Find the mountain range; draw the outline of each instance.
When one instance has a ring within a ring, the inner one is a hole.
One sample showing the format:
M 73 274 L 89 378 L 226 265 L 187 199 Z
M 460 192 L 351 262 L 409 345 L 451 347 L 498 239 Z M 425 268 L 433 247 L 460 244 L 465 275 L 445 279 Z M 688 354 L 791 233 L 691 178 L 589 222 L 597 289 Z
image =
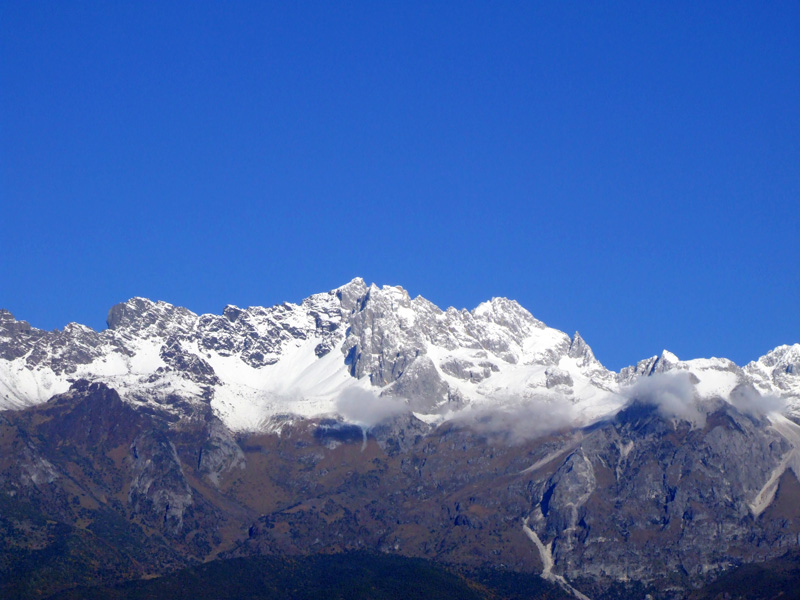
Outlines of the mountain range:
M 202 562 L 264 555 L 293 556 L 365 551 L 432 560 L 451 567 L 535 574 L 556 590 L 575 597 L 608 598 L 648 593 L 655 598 L 683 597 L 741 565 L 776 559 L 800 544 L 800 344 L 780 346 L 743 367 L 721 357 L 682 361 L 667 351 L 614 373 L 603 367 L 578 332 L 571 336 L 545 325 L 514 301 L 497 297 L 471 310 L 443 309 L 398 287 L 377 287 L 356 279 L 337 289 L 271 308 L 226 306 L 221 315 L 198 315 L 167 303 L 135 298 L 111 308 L 104 332 L 72 323 L 62 330 L 42 331 L 0 310 L 0 581 L 0 593 L 42 598 L 77 585 L 101 585 L 161 574 Z

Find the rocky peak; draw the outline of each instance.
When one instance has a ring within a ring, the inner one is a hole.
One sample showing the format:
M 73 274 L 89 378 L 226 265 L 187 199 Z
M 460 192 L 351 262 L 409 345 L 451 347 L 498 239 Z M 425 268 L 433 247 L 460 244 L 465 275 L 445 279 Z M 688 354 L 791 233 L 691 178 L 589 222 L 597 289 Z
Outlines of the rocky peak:
M 579 332 L 576 331 L 571 341 L 567 355 L 578 360 L 581 366 L 586 366 L 599 364 L 589 346 L 580 335 Z
M 197 318 L 195 314 L 186 308 L 178 307 L 163 301 L 154 302 L 146 298 L 136 297 L 114 306 L 108 312 L 107 324 L 110 330 L 129 330 L 135 332 L 147 332 L 157 335 L 168 328 L 190 328 Z
M 373 282 L 367 289 L 365 294 L 361 297 L 361 301 L 358 310 L 369 310 L 384 317 L 396 312 L 398 308 L 409 308 L 411 301 L 408 292 L 400 286 L 387 286 L 379 287 Z
M 654 356 L 640 361 L 634 366 L 627 367 L 621 370 L 619 376 L 620 383 L 629 383 L 641 376 L 650 376 L 657 373 L 662 373 L 670 370 L 681 362 L 676 355 L 664 349 L 660 355 Z
M 26 333 L 30 333 L 36 331 L 41 331 L 32 327 L 28 322 L 16 320 L 13 314 L 7 310 L 3 309 L 0 312 L 0 337 L 10 337 Z
M 758 389 L 763 393 L 776 393 L 788 399 L 789 407 L 800 413 L 800 344 L 779 346 L 757 360 L 750 363 L 744 367 L 744 372 L 751 378 Z
M 33 346 L 37 340 L 46 334 L 46 332 L 33 328 L 27 321 L 17 321 L 9 311 L 5 310 L 0 310 L 0 359 L 11 360 L 24 356 Z
M 332 291 L 340 301 L 343 310 L 349 312 L 353 312 L 367 293 L 368 288 L 362 278 L 358 277 L 348 283 Z
M 144 314 L 148 312 L 155 304 L 148 299 L 139 297 L 134 297 L 125 302 L 114 305 L 109 311 L 106 322 L 109 329 L 116 329 L 127 326 L 136 321 Z
M 414 314 L 408 294 L 403 289 L 386 286 L 382 289 L 372 284 L 364 295 L 356 312 L 349 317 L 349 333 L 342 348 L 352 375 L 357 378 L 369 375 L 371 384 L 378 386 L 385 386 L 397 380 L 418 356 L 425 353 L 425 344 L 419 328 L 403 327 L 414 321 Z
M 668 350 L 664 349 L 653 364 L 651 372 L 647 374 L 666 372 L 675 366 L 680 360 L 677 356 Z
M 496 324 L 516 333 L 526 334 L 533 328 L 543 329 L 546 325 L 533 317 L 533 315 L 514 300 L 496 297 L 482 303 L 472 311 L 472 315 L 477 319 Z
M 237 319 L 241 316 L 244 311 L 240 308 L 234 305 L 227 305 L 223 310 L 223 316 L 228 319 L 231 323 L 235 323 Z

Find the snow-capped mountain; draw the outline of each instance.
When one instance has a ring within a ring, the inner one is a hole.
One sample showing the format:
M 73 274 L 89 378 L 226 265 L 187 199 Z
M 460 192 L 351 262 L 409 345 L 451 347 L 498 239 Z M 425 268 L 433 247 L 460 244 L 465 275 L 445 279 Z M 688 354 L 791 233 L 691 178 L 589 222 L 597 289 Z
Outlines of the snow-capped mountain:
M 775 394 L 785 397 L 790 403 L 792 409 L 795 413 L 800 412 L 800 344 L 779 346 L 757 360 L 750 363 L 744 367 L 744 371 L 752 380 L 758 389 L 763 393 Z
M 722 357 L 682 361 L 668 350 L 614 374 L 600 363 L 582 337 L 549 328 L 514 301 L 496 297 L 472 310 L 442 309 L 397 287 L 377 287 L 358 278 L 337 289 L 273 307 L 226 307 L 221 315 L 202 314 L 138 297 L 113 307 L 101 333 L 77 324 L 46 333 L 0 310 L 0 539 L 0 564 L 54 566 L 46 561 L 67 552 L 73 566 L 49 585 L 51 591 L 100 580 L 115 582 L 221 557 L 325 553 L 367 549 L 464 565 L 534 572 L 573 597 L 602 599 L 645 596 L 673 600 L 738 564 L 772 559 L 800 546 L 800 344 L 781 346 L 742 368 Z M 14 592 L 0 576 L 0 595 Z
M 278 418 L 336 415 L 343 395 L 358 391 L 380 406 L 381 398 L 401 398 L 420 419 L 436 423 L 465 410 L 490 410 L 508 405 L 531 404 L 556 410 L 567 408 L 574 423 L 584 423 L 620 408 L 625 402 L 624 388 L 640 376 L 672 370 L 692 372 L 699 395 L 726 395 L 741 382 L 750 382 L 762 393 L 783 396 L 794 411 L 800 411 L 800 345 L 782 346 L 742 369 L 724 358 L 681 361 L 667 351 L 616 374 L 603 367 L 578 333 L 571 337 L 540 322 L 515 301 L 496 297 L 472 310 L 442 309 L 421 297 L 411 298 L 401 287 L 367 285 L 359 277 L 336 290 L 311 296 L 298 304 L 286 303 L 268 308 L 227 306 L 221 315 L 198 315 L 167 303 L 134 298 L 109 310 L 107 330 L 99 332 L 73 322 L 60 331 L 42 332 L 0 310 L 0 408 L 19 408 L 40 403 L 66 390 L 75 379 L 100 380 L 117 389 L 129 404 L 147 404 L 161 411 L 185 411 L 191 404 L 208 405 L 232 430 L 259 430 Z

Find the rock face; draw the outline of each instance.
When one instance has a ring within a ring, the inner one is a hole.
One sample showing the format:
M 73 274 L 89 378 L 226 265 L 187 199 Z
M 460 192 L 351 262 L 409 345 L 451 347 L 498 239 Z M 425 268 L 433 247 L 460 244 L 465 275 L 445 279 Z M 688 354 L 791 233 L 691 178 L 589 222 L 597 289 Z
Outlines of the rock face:
M 789 503 L 798 484 L 783 462 L 793 453 L 793 444 L 765 419 L 745 415 L 721 400 L 700 428 L 687 421 L 665 420 L 653 406 L 634 403 L 607 422 L 598 425 L 565 456 L 542 467 L 542 476 L 534 486 L 534 508 L 528 523 L 551 552 L 557 570 L 571 579 L 582 578 L 649 581 L 673 572 L 695 581 L 738 563 L 775 557 L 797 544 L 800 512 L 773 500 L 776 489 Z M 790 423 L 792 429 L 800 432 L 800 426 Z
M 182 529 L 184 513 L 193 503 L 192 493 L 184 476 L 176 450 L 164 432 L 157 429 L 143 431 L 132 441 L 130 448 L 132 459 L 131 463 L 133 479 L 130 484 L 128 498 L 133 514 L 156 524 L 162 524 L 166 532 L 177 533 Z
M 4 575 L 31 563 L 42 569 L 42 581 L 68 563 L 70 575 L 37 588 L 41 595 L 80 582 L 116 581 L 161 572 L 190 562 L 255 554 L 305 554 L 362 549 L 428 558 L 448 563 L 540 573 L 577 597 L 611 598 L 623 592 L 670 599 L 738 564 L 775 558 L 800 544 L 800 427 L 794 421 L 800 401 L 800 345 L 780 347 L 743 368 L 721 358 L 682 361 L 668 351 L 614 374 L 604 368 L 578 333 L 571 337 L 546 326 L 513 301 L 495 298 L 471 311 L 439 308 L 398 288 L 369 286 L 357 279 L 334 291 L 270 308 L 227 306 L 221 315 L 197 315 L 169 304 L 137 298 L 112 308 L 103 333 L 72 324 L 61 331 L 43 332 L 0 311 L 0 432 L 0 597 Z

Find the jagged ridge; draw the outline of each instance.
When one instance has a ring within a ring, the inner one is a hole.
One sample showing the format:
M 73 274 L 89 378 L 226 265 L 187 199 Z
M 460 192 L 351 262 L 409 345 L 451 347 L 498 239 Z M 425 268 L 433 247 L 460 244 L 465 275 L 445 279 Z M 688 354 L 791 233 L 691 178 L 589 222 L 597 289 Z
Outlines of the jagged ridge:
M 119 390 L 124 400 L 163 411 L 212 411 L 234 430 L 263 429 L 281 415 L 315 416 L 334 415 L 342 396 L 355 390 L 376 397 L 401 397 L 419 417 L 435 423 L 463 409 L 492 410 L 509 402 L 568 408 L 573 422 L 585 423 L 619 408 L 625 400 L 622 388 L 640 376 L 672 370 L 691 371 L 702 395 L 725 395 L 742 382 L 752 383 L 760 392 L 783 396 L 794 411 L 800 411 L 800 345 L 782 346 L 742 369 L 726 359 L 702 359 L 683 362 L 667 351 L 614 374 L 602 366 L 578 332 L 572 337 L 545 325 L 514 301 L 496 297 L 472 310 L 442 309 L 421 297 L 412 299 L 401 287 L 369 285 L 359 278 L 339 288 L 309 297 L 299 304 L 286 303 L 268 308 L 227 306 L 221 315 L 197 315 L 184 308 L 137 297 L 111 308 L 107 330 L 99 332 L 73 322 L 60 331 L 42 332 L 0 310 L 0 408 L 18 408 L 36 404 L 68 389 L 70 381 L 80 378 L 105 381 Z

